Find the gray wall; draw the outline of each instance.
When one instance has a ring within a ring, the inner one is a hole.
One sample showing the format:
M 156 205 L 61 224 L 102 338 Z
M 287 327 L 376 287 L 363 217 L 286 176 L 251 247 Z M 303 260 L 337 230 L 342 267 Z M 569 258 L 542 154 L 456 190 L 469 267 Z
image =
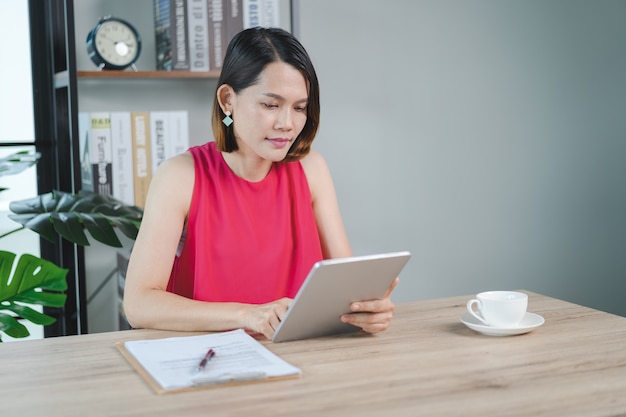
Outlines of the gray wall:
M 626 0 L 293 0 L 297 10 L 296 31 L 316 63 L 322 91 L 322 125 L 314 146 L 325 155 L 333 173 L 344 218 L 356 254 L 409 249 L 413 254 L 393 299 L 400 301 L 474 293 L 488 289 L 525 288 L 626 316 L 626 304 L 621 301 L 626 289 L 626 130 Z M 192 143 L 198 144 L 210 139 L 209 114 L 216 80 L 120 81 L 90 79 L 79 81 L 79 107 L 81 111 L 189 108 Z M 85 54 L 84 38 L 101 15 L 111 13 L 128 19 L 138 26 L 145 39 L 139 68 L 153 69 L 152 9 L 150 0 L 81 0 L 75 2 L 78 69 L 95 69 Z M 96 299 L 90 309 L 90 318 L 115 317 L 115 286 L 111 286 L 109 303 Z M 89 323 L 91 332 L 108 330 L 108 324 Z M 92 270 L 101 264 L 93 257 Z
M 326 156 L 334 176 L 344 218 L 356 254 L 408 249 L 414 254 L 393 297 L 398 301 L 472 293 L 490 289 L 528 289 L 626 316 L 626 199 L 624 183 L 626 168 L 626 1 L 523 0 L 295 0 L 299 15 L 296 32 L 316 63 L 322 91 L 322 125 L 314 146 Z

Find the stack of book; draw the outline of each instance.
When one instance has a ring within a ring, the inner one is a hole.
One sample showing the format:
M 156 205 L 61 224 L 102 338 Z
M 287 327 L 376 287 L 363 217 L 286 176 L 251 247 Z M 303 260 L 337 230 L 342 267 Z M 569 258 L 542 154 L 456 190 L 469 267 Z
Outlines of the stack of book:
M 223 60 L 228 44 L 235 34 L 244 29 L 258 26 L 267 27 L 279 27 L 279 0 L 153 0 L 154 10 L 156 54 L 156 69 L 168 71 L 175 70 L 204 72 L 221 69 Z
M 111 196 L 127 204 L 144 208 L 149 183 L 157 167 L 166 159 L 184 152 L 189 148 L 188 113 L 185 109 L 178 111 L 147 111 L 79 112 L 79 147 L 81 166 L 81 189 Z

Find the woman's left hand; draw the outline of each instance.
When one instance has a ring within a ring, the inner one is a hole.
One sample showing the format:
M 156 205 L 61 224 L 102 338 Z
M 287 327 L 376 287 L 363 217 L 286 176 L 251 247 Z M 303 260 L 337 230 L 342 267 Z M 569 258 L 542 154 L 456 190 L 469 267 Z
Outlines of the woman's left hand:
M 400 278 L 397 277 L 393 282 L 383 298 L 376 300 L 361 301 L 350 304 L 352 313 L 343 315 L 341 318 L 342 322 L 347 323 L 361 328 L 366 332 L 374 334 L 386 330 L 391 322 L 395 306 L 390 297 L 392 292 L 398 283 Z

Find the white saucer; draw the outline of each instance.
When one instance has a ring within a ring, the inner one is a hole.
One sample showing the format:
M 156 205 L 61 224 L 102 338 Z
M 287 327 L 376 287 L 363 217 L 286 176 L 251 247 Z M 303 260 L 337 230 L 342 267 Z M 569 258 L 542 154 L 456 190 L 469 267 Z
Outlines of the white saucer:
M 509 328 L 499 328 L 485 325 L 469 313 L 464 314 L 461 319 L 461 322 L 471 329 L 489 336 L 503 336 L 518 335 L 527 333 L 542 325 L 545 321 L 543 317 L 537 314 L 527 312 L 525 316 L 517 326 Z

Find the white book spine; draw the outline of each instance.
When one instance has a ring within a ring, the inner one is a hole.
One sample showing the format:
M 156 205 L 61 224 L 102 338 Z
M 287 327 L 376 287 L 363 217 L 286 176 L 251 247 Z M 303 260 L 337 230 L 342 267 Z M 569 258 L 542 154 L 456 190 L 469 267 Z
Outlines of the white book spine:
M 141 207 L 145 207 L 145 201 L 151 177 L 151 171 L 152 167 L 151 163 L 150 146 L 150 116 L 149 112 L 131 112 L 132 144 L 133 142 L 133 169 L 134 181 L 135 205 Z
M 260 14 L 261 0 L 243 0 L 243 29 L 260 26 Z
M 167 143 L 169 135 L 169 114 L 165 111 L 152 111 L 150 115 L 151 160 L 152 164 L 152 173 L 154 173 L 158 167 L 167 157 Z
M 90 154 L 90 113 L 86 112 L 79 112 L 78 119 L 79 152 L 81 177 L 81 190 L 90 191 L 94 191 L 93 176 Z
M 132 139 L 131 128 L 131 119 L 130 112 L 111 112 L 111 131 L 112 153 L 113 196 L 117 199 L 129 205 L 134 205 L 134 188 L 133 165 Z
M 172 69 L 177 70 L 190 70 L 189 66 L 190 62 L 188 52 L 189 54 L 188 31 L 187 27 L 188 25 L 187 17 L 188 19 L 187 6 L 187 0 L 174 0 L 170 3 L 171 23 L 171 31 L 172 53 L 173 62 L 172 63 Z
M 224 4 L 224 0 L 207 0 L 208 8 L 209 47 L 211 69 L 216 70 L 221 69 L 225 51 L 225 33 Z
M 169 128 L 170 136 L 169 138 L 167 158 L 183 153 L 188 150 L 190 141 L 189 140 L 188 115 L 188 111 L 184 110 L 178 111 L 170 111 L 170 124 Z
M 260 21 L 259 26 L 266 27 L 280 27 L 279 0 L 261 0 L 260 15 Z
M 209 37 L 207 0 L 188 0 L 187 8 L 188 16 L 188 34 L 190 65 L 190 70 L 196 72 L 209 71 Z
M 90 134 L 90 153 L 94 185 L 94 191 L 99 194 L 112 195 L 112 174 L 111 170 L 112 160 L 111 132 L 110 125 L 110 112 L 92 112 L 90 116 L 91 129 Z

